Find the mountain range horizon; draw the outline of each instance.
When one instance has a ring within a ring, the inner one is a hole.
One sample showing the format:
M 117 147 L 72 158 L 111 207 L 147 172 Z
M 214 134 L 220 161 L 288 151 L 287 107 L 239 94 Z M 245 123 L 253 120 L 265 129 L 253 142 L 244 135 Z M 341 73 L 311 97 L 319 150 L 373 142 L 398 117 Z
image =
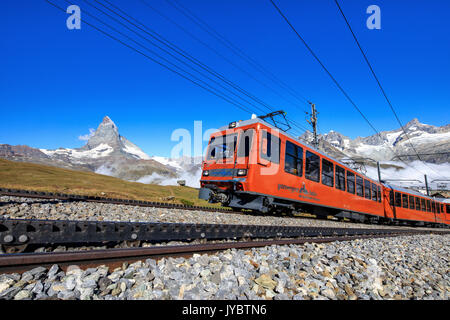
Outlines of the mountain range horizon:
M 179 179 L 189 180 L 187 185 L 198 186 L 201 173 L 201 158 L 184 156 L 174 159 L 156 155 L 150 156 L 138 146 L 121 135 L 117 126 L 107 114 L 95 131 L 91 132 L 85 145 L 80 148 L 37 149 L 24 145 L 13 146 L 6 144 L 0 144 L 0 157 L 9 160 L 29 162 L 48 165 L 77 170 L 89 171 L 117 177 L 121 179 L 146 183 L 169 184 L 176 184 Z M 352 139 L 331 129 L 328 133 L 318 135 L 319 149 L 333 157 L 339 159 L 362 157 L 376 161 L 386 162 L 387 168 L 402 168 L 397 155 L 410 155 L 401 159 L 410 163 L 418 162 L 410 143 L 414 144 L 415 150 L 422 154 L 443 153 L 439 155 L 424 155 L 420 159 L 430 164 L 441 165 L 446 165 L 450 163 L 450 154 L 443 154 L 450 149 L 450 124 L 441 127 L 420 123 L 419 118 L 414 118 L 401 128 L 381 132 L 377 135 Z M 313 136 L 310 130 L 298 137 L 307 143 L 311 144 Z

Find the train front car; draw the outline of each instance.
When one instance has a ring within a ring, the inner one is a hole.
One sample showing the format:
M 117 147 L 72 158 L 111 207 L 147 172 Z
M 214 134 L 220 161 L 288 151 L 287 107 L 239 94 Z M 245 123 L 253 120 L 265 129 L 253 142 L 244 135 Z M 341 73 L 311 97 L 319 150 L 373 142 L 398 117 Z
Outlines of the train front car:
M 202 164 L 201 188 L 199 192 L 199 198 L 207 200 L 212 203 L 220 203 L 225 206 L 232 206 L 236 199 L 236 193 L 247 190 L 251 179 L 250 175 L 252 158 L 251 150 L 254 148 L 257 123 L 251 120 L 246 121 L 232 122 L 228 126 L 220 128 L 219 131 L 211 135 L 205 158 Z

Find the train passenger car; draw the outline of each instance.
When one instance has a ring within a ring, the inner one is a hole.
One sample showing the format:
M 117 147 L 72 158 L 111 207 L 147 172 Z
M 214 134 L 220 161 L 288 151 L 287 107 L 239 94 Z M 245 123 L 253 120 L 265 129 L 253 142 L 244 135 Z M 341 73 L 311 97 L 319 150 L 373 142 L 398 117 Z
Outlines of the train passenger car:
M 445 213 L 444 214 L 445 220 L 446 225 L 450 225 L 450 199 L 440 199 L 441 201 L 441 212 Z
M 395 186 L 383 184 L 383 191 L 389 201 L 385 201 L 385 211 L 386 215 L 398 221 L 409 222 L 417 225 L 442 224 L 448 224 L 446 215 L 444 209 L 443 203 L 416 191 Z
M 237 209 L 250 209 L 262 212 L 293 211 L 305 211 L 319 215 L 333 215 L 337 217 L 355 219 L 360 221 L 385 219 L 381 184 L 357 172 L 329 156 L 281 131 L 259 118 L 234 123 L 222 128 L 211 136 L 205 159 L 202 166 L 203 172 L 199 197 L 214 202 L 220 202 L 224 205 Z

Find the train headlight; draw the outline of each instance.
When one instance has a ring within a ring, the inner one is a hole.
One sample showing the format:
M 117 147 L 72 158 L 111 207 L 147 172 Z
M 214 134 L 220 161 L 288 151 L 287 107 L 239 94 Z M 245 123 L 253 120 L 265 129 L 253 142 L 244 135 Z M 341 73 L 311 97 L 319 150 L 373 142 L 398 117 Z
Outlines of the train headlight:
M 203 172 L 203 176 L 209 176 L 209 171 L 208 170 L 204 170 Z
M 237 174 L 237 176 L 243 176 L 247 175 L 247 169 L 238 169 Z

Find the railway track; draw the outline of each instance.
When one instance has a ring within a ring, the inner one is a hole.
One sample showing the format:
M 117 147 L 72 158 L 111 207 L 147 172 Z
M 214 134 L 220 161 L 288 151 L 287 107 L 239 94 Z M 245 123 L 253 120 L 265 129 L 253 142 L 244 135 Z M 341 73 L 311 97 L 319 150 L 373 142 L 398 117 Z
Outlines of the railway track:
M 114 249 L 68 252 L 42 253 L 10 254 L 0 255 L 0 273 L 22 273 L 32 269 L 38 266 L 49 267 L 54 264 L 58 264 L 59 267 L 65 271 L 69 265 L 77 265 L 82 269 L 97 267 L 101 265 L 105 265 L 111 268 L 116 268 L 122 266 L 124 262 L 131 263 L 139 260 L 152 259 L 158 259 L 170 257 L 190 257 L 194 254 L 210 254 L 229 249 L 244 249 L 261 247 L 275 245 L 283 245 L 311 243 L 324 243 L 338 241 L 348 241 L 358 239 L 367 239 L 432 233 L 424 231 L 412 231 L 404 232 L 398 229 L 397 231 L 385 232 L 384 234 L 356 235 L 350 236 L 342 234 L 337 236 L 323 237 L 316 237 L 289 239 L 276 239 L 253 241 L 241 241 L 222 243 L 212 243 L 188 245 L 166 246 L 158 246 L 143 248 L 136 248 Z M 445 232 L 433 232 L 443 234 Z
M 27 245 L 72 244 L 103 243 L 107 242 L 138 241 L 163 242 L 168 241 L 187 241 L 199 239 L 212 240 L 222 239 L 265 238 L 291 238 L 304 237 L 308 238 L 319 237 L 387 235 L 394 233 L 404 233 L 413 232 L 414 230 L 403 228 L 378 228 L 374 229 L 366 228 L 306 227 L 294 226 L 248 225 L 236 224 L 205 224 L 138 222 L 96 221 L 44 220 L 20 219 L 0 219 L 0 243 L 8 253 L 8 248 L 23 248 Z M 436 233 L 449 231 L 433 231 Z
M 297 244 L 308 242 L 327 242 L 369 238 L 432 233 L 437 234 L 446 234 L 450 232 L 437 230 L 429 231 L 400 228 L 385 229 L 313 227 L 299 227 L 256 225 L 186 224 L 188 223 L 158 223 L 103 221 L 76 221 L 13 219 L 0 219 L 0 244 L 7 254 L 0 255 L 0 272 L 11 272 L 24 271 L 38 265 L 49 265 L 57 263 L 62 266 L 77 264 L 88 267 L 101 264 L 118 265 L 126 261 L 130 261 L 171 256 L 189 256 L 195 253 L 210 253 L 233 248 L 248 248 L 272 245 Z M 25 253 L 13 254 L 13 252 L 23 252 L 28 245 L 80 245 L 127 241 L 142 242 L 192 241 L 197 239 L 212 240 L 232 239 L 237 241 L 176 246 L 159 246 L 119 249 L 98 250 L 57 253 Z M 84 201 L 193 210 L 223 211 L 232 212 L 227 210 L 208 207 L 190 206 L 166 203 L 152 202 L 50 193 L 0 188 L 0 195 L 29 198 L 52 199 L 67 201 Z M 260 239 L 257 241 L 247 241 L 250 239 Z
M 78 201 L 102 203 L 126 205 L 146 207 L 151 207 L 175 209 L 211 211 L 218 212 L 235 212 L 231 209 L 211 207 L 207 206 L 193 206 L 180 204 L 160 202 L 154 202 L 148 201 L 113 198 L 109 198 L 94 196 L 88 196 L 72 194 L 56 193 L 14 189 L 0 188 L 0 196 L 8 196 L 30 198 L 67 201 Z

